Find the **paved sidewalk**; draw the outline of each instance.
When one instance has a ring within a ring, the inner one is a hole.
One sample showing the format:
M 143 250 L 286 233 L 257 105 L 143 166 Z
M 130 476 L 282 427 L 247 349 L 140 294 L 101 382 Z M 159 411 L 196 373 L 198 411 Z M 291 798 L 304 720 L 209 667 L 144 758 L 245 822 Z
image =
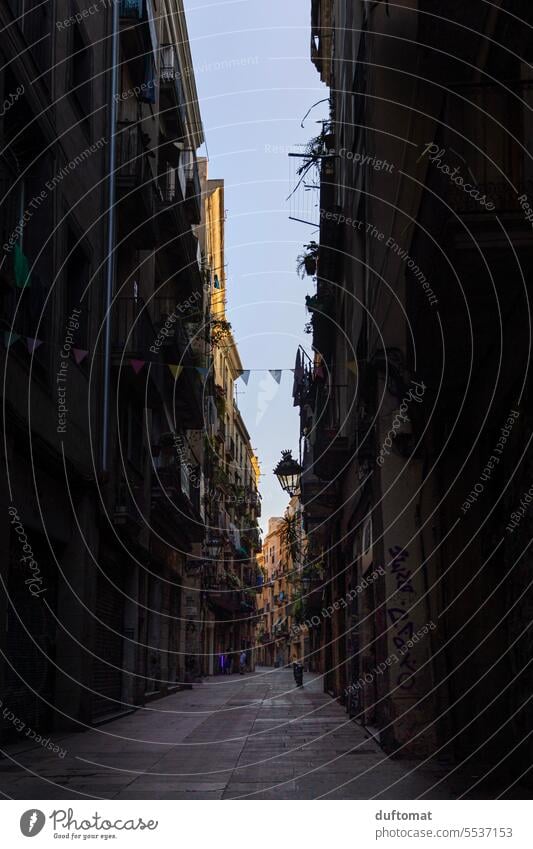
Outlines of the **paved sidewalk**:
M 5 757 L 0 760 L 0 791 L 9 798 L 34 800 L 90 798 L 121 799 L 307 799 L 324 797 L 334 799 L 413 799 L 426 792 L 426 798 L 455 798 L 446 782 L 438 783 L 441 775 L 438 769 L 389 759 L 356 723 L 349 722 L 343 709 L 322 691 L 322 678 L 305 674 L 305 687 L 295 689 L 291 670 L 260 668 L 253 674 L 210 679 L 188 691 L 183 691 L 151 704 L 135 713 L 84 733 L 52 736 L 52 742 L 68 752 L 64 759 L 38 746 L 10 745 L 4 749 Z

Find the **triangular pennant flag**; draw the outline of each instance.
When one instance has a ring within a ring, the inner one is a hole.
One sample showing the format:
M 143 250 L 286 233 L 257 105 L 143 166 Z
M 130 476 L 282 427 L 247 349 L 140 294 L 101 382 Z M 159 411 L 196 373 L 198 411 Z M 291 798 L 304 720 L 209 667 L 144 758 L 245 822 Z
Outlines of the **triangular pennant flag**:
M 221 285 L 217 274 L 215 274 L 214 277 L 214 288 L 216 289 L 220 289 L 221 287 Z
M 351 360 L 346 363 L 348 369 L 355 375 L 357 375 L 358 371 L 358 369 L 357 362 Z
M 16 333 L 8 331 L 4 331 L 4 345 L 8 348 L 13 344 L 20 339 L 20 335 Z
M 278 384 L 280 383 L 282 374 L 282 370 L 269 370 L 269 373 Z
M 317 365 L 315 368 L 314 374 L 314 378 L 318 380 L 324 380 L 325 378 L 325 374 L 324 367 L 321 365 Z
M 141 371 L 145 364 L 144 360 L 135 359 L 131 359 L 130 364 L 135 374 L 137 374 Z
M 24 288 L 29 286 L 30 284 L 29 263 L 27 258 L 18 245 L 15 245 L 14 250 L 14 267 L 15 283 L 18 288 Z
M 169 364 L 168 366 L 173 376 L 175 381 L 178 379 L 183 369 L 183 366 L 179 365 Z
M 73 348 L 72 350 L 76 364 L 78 365 L 87 357 L 89 352 L 85 350 Z
M 293 402 L 293 406 L 298 406 L 299 402 L 299 396 L 300 388 L 304 375 L 304 370 L 301 357 L 300 348 L 298 348 L 296 356 L 295 367 L 293 371 L 294 376 L 292 393 L 294 401 Z
M 27 336 L 26 340 L 28 352 L 31 353 L 36 352 L 34 351 L 44 343 L 41 340 L 28 337 Z
M 208 369 L 204 367 L 196 367 L 197 372 L 201 375 L 200 376 L 205 378 L 206 377 L 208 373 Z
M 245 385 L 248 385 L 250 374 L 250 370 L 243 370 L 241 373 L 240 378 L 241 376 Z

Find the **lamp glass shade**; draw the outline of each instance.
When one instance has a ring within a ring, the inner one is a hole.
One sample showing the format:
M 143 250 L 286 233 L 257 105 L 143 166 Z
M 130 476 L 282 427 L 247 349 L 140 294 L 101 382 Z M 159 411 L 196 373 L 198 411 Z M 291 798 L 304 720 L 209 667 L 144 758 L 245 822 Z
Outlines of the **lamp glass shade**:
M 282 458 L 274 470 L 274 472 L 283 490 L 292 496 L 299 488 L 301 473 L 301 468 L 298 462 L 292 456 L 292 451 L 282 451 Z

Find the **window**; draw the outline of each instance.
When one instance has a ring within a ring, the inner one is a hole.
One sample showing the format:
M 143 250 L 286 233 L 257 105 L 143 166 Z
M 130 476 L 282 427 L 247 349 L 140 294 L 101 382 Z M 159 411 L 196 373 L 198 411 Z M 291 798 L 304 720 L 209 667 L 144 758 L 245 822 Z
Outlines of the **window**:
M 78 327 L 72 326 L 73 342 L 73 347 L 88 351 L 89 311 L 89 297 L 90 293 L 87 288 L 90 280 L 90 262 L 88 256 L 78 241 L 73 231 L 69 228 L 67 243 L 67 259 L 65 265 L 65 323 L 74 317 Z M 86 365 L 88 361 L 83 361 Z
M 142 409 L 135 406 L 130 402 L 127 408 L 127 419 L 125 423 L 125 435 L 123 429 L 123 440 L 126 436 L 127 460 L 141 473 L 144 463 L 143 434 L 143 426 Z M 124 453 L 124 444 L 121 449 Z
M 367 554 L 370 550 L 372 546 L 372 520 L 373 519 L 369 518 L 364 527 L 363 538 L 363 549 L 362 553 Z
M 70 63 L 70 77 L 69 82 L 70 92 L 76 107 L 82 118 L 80 124 L 88 135 L 90 135 L 90 120 L 89 116 L 92 110 L 92 92 L 91 88 L 92 70 L 91 51 L 84 38 L 80 26 L 75 26 L 72 31 L 72 37 Z

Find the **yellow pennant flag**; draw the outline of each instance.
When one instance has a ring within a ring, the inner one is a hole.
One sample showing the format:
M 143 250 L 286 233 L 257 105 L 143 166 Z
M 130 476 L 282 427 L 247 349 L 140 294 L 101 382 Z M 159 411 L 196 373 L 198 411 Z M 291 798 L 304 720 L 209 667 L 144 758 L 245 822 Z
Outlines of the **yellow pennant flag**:
M 183 369 L 183 366 L 171 364 L 168 365 L 168 366 L 173 376 L 175 381 L 178 379 Z
M 347 368 L 356 376 L 358 372 L 358 368 L 357 363 L 356 361 L 349 360 L 351 361 L 347 361 Z

